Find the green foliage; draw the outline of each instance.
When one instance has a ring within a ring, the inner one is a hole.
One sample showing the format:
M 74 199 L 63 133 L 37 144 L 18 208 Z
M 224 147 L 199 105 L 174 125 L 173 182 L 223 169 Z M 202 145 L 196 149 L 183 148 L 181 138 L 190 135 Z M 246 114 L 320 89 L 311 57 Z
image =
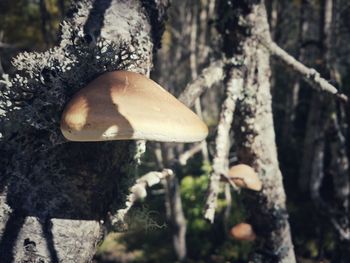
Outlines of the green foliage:
M 0 31 L 3 31 L 4 35 L 4 42 L 17 45 L 22 48 L 41 50 L 47 47 L 43 38 L 41 30 L 41 23 L 42 15 L 40 11 L 39 1 L 27 0 L 18 0 L 14 1 L 8 0 L 2 0 L 0 4 Z M 59 0 L 45 0 L 45 4 L 48 14 L 47 28 L 51 29 L 48 33 L 54 41 L 61 20 L 61 16 L 59 8 Z
M 236 241 L 228 236 L 228 230 L 225 229 L 223 217 L 227 204 L 222 194 L 219 195 L 217 217 L 214 224 L 211 224 L 203 218 L 203 210 L 208 181 L 208 176 L 212 169 L 209 163 L 202 164 L 192 163 L 196 167 L 201 167 L 199 175 L 185 175 L 180 182 L 180 188 L 183 207 L 187 223 L 187 234 L 186 238 L 188 257 L 188 262 L 208 262 L 209 259 L 214 262 L 236 262 L 242 260 L 246 260 L 251 248 L 251 244 L 247 242 L 242 242 Z M 163 199 L 158 196 L 150 195 L 137 207 L 132 209 L 128 219 L 130 229 L 127 233 L 119 234 L 111 233 L 98 249 L 97 258 L 102 262 L 115 262 L 105 260 L 117 251 L 118 259 L 122 255 L 126 256 L 134 255 L 132 262 L 175 262 L 175 257 L 172 245 L 172 238 L 170 230 L 165 223 L 165 213 Z M 228 222 L 228 228 L 243 221 L 245 217 L 240 202 L 239 194 L 234 193 L 231 213 Z
M 203 173 L 199 176 L 185 176 L 181 182 L 181 191 L 183 204 L 185 213 L 188 223 L 187 241 L 189 250 L 189 257 L 206 263 L 206 259 L 211 258 L 218 262 L 233 261 L 246 259 L 251 247 L 249 243 L 235 241 L 228 237 L 228 233 L 223 224 L 223 213 L 226 208 L 227 204 L 222 194 L 219 197 L 218 202 L 217 217 L 214 225 L 211 224 L 203 218 L 203 210 L 208 182 L 208 176 L 212 169 L 210 165 L 205 163 L 202 167 Z M 228 221 L 230 227 L 244 220 L 244 215 L 240 206 L 239 208 L 239 196 L 234 193 L 231 213 Z

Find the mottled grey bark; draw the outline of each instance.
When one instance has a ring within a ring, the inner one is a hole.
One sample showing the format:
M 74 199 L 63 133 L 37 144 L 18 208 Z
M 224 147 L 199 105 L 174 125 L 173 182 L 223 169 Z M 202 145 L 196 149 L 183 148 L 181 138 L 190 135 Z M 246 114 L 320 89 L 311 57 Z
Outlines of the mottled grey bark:
M 228 172 L 229 166 L 228 160 L 231 143 L 230 136 L 230 131 L 236 106 L 236 102 L 242 94 L 243 82 L 243 78 L 242 73 L 238 70 L 233 68 L 227 69 L 225 84 L 225 98 L 222 104 L 215 142 L 215 147 L 213 155 L 213 160 L 212 164 L 213 170 L 210 176 L 207 197 L 204 214 L 204 217 L 212 223 L 214 222 L 215 211 L 217 207 L 217 199 L 220 192 L 220 182 L 221 176 L 226 176 Z
M 0 106 L 5 110 L 5 115 L 0 117 L 0 262 L 88 262 L 92 259 L 97 243 L 101 240 L 103 227 L 102 223 L 106 218 L 107 212 L 113 212 L 124 204 L 128 188 L 135 180 L 135 160 L 139 154 L 134 143 L 124 142 L 74 143 L 64 141 L 59 129 L 60 117 L 62 110 L 73 94 L 103 72 L 121 69 L 149 74 L 152 64 L 152 52 L 158 45 L 162 30 L 162 21 L 166 1 L 82 0 L 75 4 L 70 11 L 68 17 L 61 25 L 61 38 L 58 46 L 44 53 L 22 53 L 15 58 L 14 63 L 18 73 L 1 82 Z
M 269 37 L 269 29 L 265 7 L 263 1 L 242 1 L 234 7 L 237 14 L 235 18 L 236 27 L 232 28 L 237 45 L 236 49 L 228 50 L 227 54 L 231 51 L 234 57 L 243 57 L 246 70 L 245 81 L 242 96 L 237 102 L 234 125 L 235 140 L 239 162 L 245 163 L 252 166 L 256 170 L 263 185 L 263 190 L 258 193 L 245 193 L 244 204 L 249 215 L 248 222 L 252 224 L 254 229 L 258 236 L 257 249 L 253 257 L 253 262 L 295 262 L 295 258 L 286 208 L 286 198 L 283 186 L 282 177 L 277 157 L 274 128 L 272 115 L 270 85 L 269 79 L 270 75 L 269 52 L 259 44 L 259 37 Z

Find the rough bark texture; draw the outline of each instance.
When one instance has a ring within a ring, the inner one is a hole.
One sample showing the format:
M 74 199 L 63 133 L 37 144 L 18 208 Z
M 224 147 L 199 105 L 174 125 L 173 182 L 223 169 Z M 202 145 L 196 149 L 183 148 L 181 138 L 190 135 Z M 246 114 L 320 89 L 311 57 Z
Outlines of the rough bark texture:
M 265 7 L 262 1 L 239 1 L 234 5 L 233 21 L 236 26 L 233 30 L 237 45 L 234 50 L 227 45 L 227 53 L 236 56 L 243 56 L 246 69 L 246 74 L 242 97 L 237 101 L 234 127 L 235 139 L 239 161 L 251 165 L 258 173 L 263 185 L 263 190 L 259 193 L 245 193 L 245 204 L 249 216 L 248 220 L 252 225 L 259 238 L 257 242 L 258 248 L 254 256 L 253 262 L 295 262 L 295 259 L 288 220 L 288 216 L 286 208 L 286 199 L 282 181 L 282 177 L 278 162 L 276 149 L 274 128 L 272 114 L 269 76 L 270 76 L 269 53 L 259 43 L 258 38 L 263 35 L 269 34 L 269 29 Z
M 226 77 L 225 86 L 226 90 L 225 95 L 225 99 L 222 105 L 215 143 L 215 146 L 213 162 L 213 171 L 210 176 L 210 181 L 209 183 L 206 203 L 204 217 L 213 223 L 216 209 L 217 207 L 217 200 L 220 189 L 220 179 L 222 175 L 227 175 L 228 169 L 228 157 L 231 144 L 230 141 L 230 131 L 237 100 L 242 93 L 243 79 L 240 71 L 231 69 L 229 69 Z
M 97 243 L 102 238 L 103 222 L 108 211 L 113 212 L 124 204 L 128 188 L 134 182 L 135 172 L 135 161 L 140 155 L 133 142 L 72 143 L 64 141 L 59 129 L 60 116 L 64 106 L 73 94 L 103 72 L 122 69 L 148 74 L 152 66 L 152 55 L 154 47 L 158 46 L 164 12 L 164 1 L 84 0 L 72 6 L 67 19 L 61 24 L 61 39 L 58 46 L 44 53 L 22 53 L 13 62 L 19 73 L 1 82 L 0 106 L 5 109 L 5 115 L 0 117 L 0 262 L 88 262 L 92 259 Z

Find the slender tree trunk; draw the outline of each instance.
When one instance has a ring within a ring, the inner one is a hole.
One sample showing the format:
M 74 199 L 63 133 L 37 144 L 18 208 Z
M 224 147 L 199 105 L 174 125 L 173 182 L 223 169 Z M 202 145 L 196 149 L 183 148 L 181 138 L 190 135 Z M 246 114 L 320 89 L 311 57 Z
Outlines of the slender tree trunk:
M 182 263 L 186 258 L 187 249 L 186 246 L 186 234 L 187 226 L 182 207 L 182 204 L 178 180 L 173 173 L 165 179 L 164 185 L 166 192 L 165 199 L 166 197 L 166 203 L 167 219 L 169 223 L 173 233 L 173 243 L 175 252 L 178 260 Z
M 237 103 L 234 125 L 235 140 L 237 147 L 239 161 L 251 165 L 258 173 L 263 185 L 263 189 L 261 193 L 246 194 L 244 203 L 249 214 L 249 221 L 259 237 L 258 248 L 254 256 L 254 262 L 295 262 L 295 258 L 286 208 L 286 198 L 283 186 L 282 175 L 278 163 L 272 114 L 270 86 L 270 69 L 269 52 L 260 45 L 257 39 L 264 34 L 269 34 L 269 29 L 265 7 L 262 0 L 255 4 L 249 4 L 249 1 L 244 1 L 244 10 L 250 9 L 236 21 L 246 21 L 250 29 L 250 35 L 239 35 L 242 55 L 245 59 L 244 64 L 246 71 L 245 83 L 242 96 Z
M 39 3 L 41 18 L 41 30 L 44 41 L 47 48 L 52 42 L 52 36 L 51 34 L 52 30 L 51 21 L 51 17 L 49 12 L 47 9 L 46 5 L 45 0 L 40 0 Z
M 344 135 L 346 132 L 347 126 L 346 121 L 343 117 L 346 106 L 337 104 L 334 101 L 331 105 L 331 109 L 330 124 L 331 135 L 329 135 L 331 155 L 331 167 L 330 167 L 333 177 L 335 199 L 338 215 L 330 219 L 337 235 L 337 241 L 336 248 L 333 259 L 334 262 L 344 263 L 350 261 L 350 217 L 349 213 L 350 205 L 350 163 L 346 145 L 347 145 L 346 137 Z M 333 33 L 326 39 L 329 50 L 337 43 L 339 35 L 339 23 L 339 12 L 341 6 L 338 0 L 327 0 L 325 3 L 325 16 L 328 17 L 329 22 L 329 31 Z M 326 59 L 330 73 L 330 75 L 333 80 L 337 80 L 337 69 L 335 63 L 333 47 L 333 49 L 326 53 Z
M 180 188 L 178 180 L 173 172 L 172 174 L 169 174 L 163 182 L 165 193 L 165 204 L 167 220 L 169 223 L 171 229 L 173 241 L 173 245 L 174 249 L 177 259 L 181 262 L 185 261 L 187 254 L 186 238 L 187 224 L 184 214 L 182 206 L 182 202 Z M 171 165 L 171 160 L 174 158 L 170 155 L 174 152 L 168 150 L 171 149 L 168 144 L 162 145 L 162 149 L 159 145 L 155 145 L 155 155 L 158 166 L 162 169 Z
M 281 1 L 275 0 L 271 0 L 270 3 L 271 7 L 270 16 L 270 31 L 272 39 L 277 40 L 275 39 L 278 27 L 279 13 L 279 2 Z
M 193 80 L 197 79 L 198 75 L 197 70 L 198 72 L 197 50 L 197 46 L 199 42 L 197 25 L 198 23 L 197 19 L 198 17 L 198 3 L 194 3 L 192 7 L 192 19 L 191 23 L 190 42 L 190 62 L 191 76 L 192 80 Z M 201 143 L 202 150 L 201 151 L 204 161 L 209 162 L 209 155 L 206 141 L 204 139 Z M 201 99 L 197 98 L 195 102 L 195 111 L 200 118 L 203 119 L 202 109 L 201 104 Z
M 134 143 L 126 142 L 76 143 L 66 142 L 60 133 L 59 126 L 61 112 L 73 94 L 99 75 L 107 71 L 122 69 L 148 74 L 152 66 L 152 56 L 154 48 L 158 46 L 161 34 L 162 17 L 165 1 L 81 0 L 72 8 L 68 19 L 63 22 L 61 29 L 61 39 L 58 46 L 44 53 L 20 54 L 14 61 L 15 67 L 20 71 L 2 86 L 4 92 L 0 94 L 0 105 L 6 108 L 5 116 L 0 116 L 0 165 L 0 262 L 91 262 L 97 243 L 102 239 L 103 225 L 108 211 L 113 212 L 123 206 L 128 189 L 135 179 L 135 158 L 141 153 Z
M 349 160 L 346 151 L 346 141 L 343 132 L 343 128 L 340 124 L 339 119 L 340 114 L 338 109 L 342 110 L 343 105 L 338 105 L 325 95 L 313 94 L 305 140 L 306 144 L 304 156 L 312 156 L 312 162 L 304 163 L 302 167 L 311 171 L 310 188 L 310 194 L 320 214 L 326 215 L 328 220 L 332 224 L 337 235 L 337 244 L 335 253 L 333 258 L 334 262 L 348 262 L 350 253 L 349 249 L 350 235 L 349 206 L 350 187 L 349 172 Z M 333 56 L 334 52 L 332 48 L 336 40 L 334 38 L 334 15 L 336 1 L 332 0 L 324 0 L 321 2 L 320 39 L 321 44 L 320 55 L 322 62 L 321 72 L 330 78 L 336 79 Z M 321 187 L 325 174 L 332 174 L 335 202 L 329 205 L 323 198 L 321 194 Z M 326 166 L 327 163 L 324 157 L 328 154 L 330 158 L 330 164 Z M 326 151 L 325 143 L 329 145 L 329 152 Z
M 60 11 L 61 17 L 62 18 L 64 18 L 65 12 L 66 11 L 65 8 L 66 10 L 65 4 L 65 0 L 58 0 L 58 7 Z
M 1 77 L 4 72 L 4 71 L 1 60 L 2 60 L 1 55 L 0 58 L 0 79 Z M 0 31 L 0 43 L 1 43 L 3 39 L 4 33 L 1 29 Z M 1 112 L 1 108 L 0 110 Z
M 300 170 L 299 185 L 302 191 L 305 190 L 305 186 L 310 183 L 309 178 L 312 173 L 312 162 L 310 162 L 310 158 L 316 154 L 315 150 L 315 146 L 317 142 L 317 133 L 314 132 L 322 128 L 322 123 L 319 121 L 324 111 L 329 111 L 329 107 L 327 107 L 328 101 L 326 96 L 313 92 L 312 94 L 306 129 L 306 134 L 304 140 L 304 151 Z M 326 78 L 330 78 L 329 65 L 330 47 L 331 36 L 332 14 L 333 9 L 332 6 L 333 0 L 324 0 L 321 2 L 320 27 L 320 36 L 319 40 L 321 44 L 320 53 L 320 57 L 322 64 L 321 72 Z M 326 120 L 321 121 L 325 122 Z

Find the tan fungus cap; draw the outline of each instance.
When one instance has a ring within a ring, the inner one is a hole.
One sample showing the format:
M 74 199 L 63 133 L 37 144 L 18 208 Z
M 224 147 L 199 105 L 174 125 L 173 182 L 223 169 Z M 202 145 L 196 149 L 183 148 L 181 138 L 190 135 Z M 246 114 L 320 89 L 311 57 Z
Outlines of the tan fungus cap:
M 236 225 L 230 230 L 230 234 L 234 239 L 242 241 L 253 241 L 256 239 L 256 235 L 251 225 L 247 223 L 241 223 Z
M 208 133 L 208 128 L 199 117 L 173 96 L 156 83 L 143 75 L 131 72 L 123 71 L 116 71 L 103 74 L 94 80 L 76 94 L 68 104 L 64 110 L 61 120 L 61 130 L 65 138 L 72 141 L 94 141 L 140 139 L 159 141 L 176 142 L 192 142 L 204 140 Z
M 260 180 L 255 172 L 252 167 L 249 166 L 244 164 L 240 164 L 231 167 L 228 173 L 228 176 L 238 187 L 250 189 L 256 191 L 260 191 L 262 188 L 262 184 Z

